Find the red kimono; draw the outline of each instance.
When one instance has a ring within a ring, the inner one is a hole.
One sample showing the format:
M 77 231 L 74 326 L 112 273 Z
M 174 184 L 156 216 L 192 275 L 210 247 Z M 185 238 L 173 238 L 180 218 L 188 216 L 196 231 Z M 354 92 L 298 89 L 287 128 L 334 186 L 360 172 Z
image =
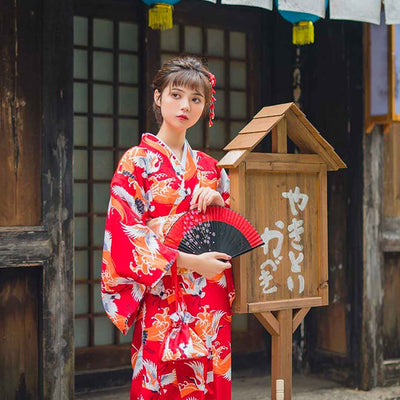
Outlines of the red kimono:
M 171 324 L 171 316 L 175 311 L 175 293 L 170 270 L 179 252 L 164 246 L 163 240 L 169 228 L 182 213 L 190 209 L 190 202 L 196 186 L 213 188 L 221 193 L 227 207 L 229 207 L 229 180 L 225 170 L 216 167 L 217 161 L 203 152 L 192 150 L 186 140 L 182 160 L 178 160 L 168 146 L 153 134 L 144 133 L 140 145 L 127 150 L 120 161 L 111 183 L 111 195 L 106 222 L 102 271 L 102 297 L 105 310 L 112 322 L 124 333 L 134 324 L 131 357 L 133 372 L 130 400 L 169 399 L 218 399 L 229 400 L 231 396 L 231 342 L 230 338 L 231 318 L 231 307 L 234 297 L 234 287 L 230 269 L 210 280 L 188 269 L 178 268 L 178 287 L 189 317 L 189 325 L 202 340 L 209 352 L 208 356 L 190 360 L 161 361 L 161 353 L 167 332 Z

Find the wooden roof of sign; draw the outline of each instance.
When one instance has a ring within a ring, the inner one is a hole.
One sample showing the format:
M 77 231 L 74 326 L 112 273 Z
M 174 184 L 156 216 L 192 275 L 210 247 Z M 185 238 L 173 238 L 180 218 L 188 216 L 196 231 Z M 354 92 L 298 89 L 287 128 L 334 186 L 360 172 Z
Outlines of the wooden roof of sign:
M 329 171 L 337 170 L 341 168 L 346 168 L 346 164 L 342 160 L 335 152 L 333 147 L 324 139 L 318 131 L 306 118 L 303 112 L 297 107 L 295 103 L 291 102 L 262 108 L 254 117 L 224 149 L 229 152 L 217 163 L 219 167 L 233 168 L 246 158 L 246 155 L 251 152 L 254 148 L 282 119 L 286 118 L 287 126 L 287 135 L 300 150 L 301 153 L 310 154 L 318 154 L 327 165 Z

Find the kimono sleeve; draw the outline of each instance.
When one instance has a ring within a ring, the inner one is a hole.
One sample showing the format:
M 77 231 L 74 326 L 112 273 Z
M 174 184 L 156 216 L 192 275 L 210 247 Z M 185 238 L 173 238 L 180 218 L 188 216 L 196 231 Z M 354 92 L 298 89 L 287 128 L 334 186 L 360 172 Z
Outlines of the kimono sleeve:
M 229 177 L 226 172 L 225 169 L 217 168 L 217 170 L 219 173 L 218 183 L 217 190 L 221 195 L 224 201 L 226 207 L 230 208 L 230 181 Z
M 162 244 L 154 233 L 145 223 L 150 205 L 148 194 L 146 194 L 141 170 L 132 169 L 127 171 L 119 165 L 110 185 L 111 192 L 106 221 L 103 253 L 101 281 L 102 298 L 105 311 L 114 324 L 125 334 L 134 321 L 147 287 L 154 287 L 170 268 L 178 256 L 178 251 L 169 248 Z

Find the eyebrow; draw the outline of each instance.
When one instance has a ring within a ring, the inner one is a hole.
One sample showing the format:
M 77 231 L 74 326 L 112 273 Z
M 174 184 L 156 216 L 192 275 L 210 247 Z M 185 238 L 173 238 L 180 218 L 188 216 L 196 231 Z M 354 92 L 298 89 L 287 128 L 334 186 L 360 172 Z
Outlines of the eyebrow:
M 182 92 L 185 93 L 185 91 L 177 87 L 172 87 L 171 90 L 177 90 Z M 198 96 L 204 97 L 203 94 L 199 93 L 201 92 L 196 91 L 192 93 L 196 94 L 194 95 L 200 95 Z

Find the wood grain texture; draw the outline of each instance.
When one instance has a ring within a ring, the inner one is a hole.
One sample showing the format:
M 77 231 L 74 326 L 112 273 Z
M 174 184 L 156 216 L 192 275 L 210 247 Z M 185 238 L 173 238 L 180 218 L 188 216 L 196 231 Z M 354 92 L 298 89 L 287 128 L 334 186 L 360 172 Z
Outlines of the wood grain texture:
M 292 310 L 280 310 L 277 315 L 277 319 L 279 323 L 280 333 L 281 334 L 272 336 L 271 382 L 271 400 L 276 400 L 276 379 L 284 379 L 284 400 L 292 400 Z
M 286 118 L 282 118 L 282 119 L 277 125 L 272 128 L 272 153 L 279 153 L 283 154 L 287 153 L 287 127 Z
M 383 252 L 400 252 L 400 217 L 385 217 L 382 224 L 381 245 Z
M 236 290 L 236 298 L 232 307 L 234 313 L 248 313 L 247 302 L 247 287 L 245 284 L 248 271 L 248 254 L 244 254 L 239 258 L 232 259 L 232 268 L 235 288 Z M 230 190 L 231 208 L 243 215 L 245 215 L 246 203 L 246 197 L 242 194 L 246 192 L 245 169 L 244 163 L 242 163 L 236 168 L 230 170 Z
M 41 267 L 0 269 L 0 383 L 0 399 L 29 399 L 36 400 L 40 399 L 39 384 L 39 316 L 41 285 Z
M 40 6 L 40 2 L 36 0 L 28 0 L 22 3 L 6 0 L 1 3 L 0 8 L 1 43 L 0 52 L 0 185 L 0 226 L 27 225 L 39 225 L 41 218 L 41 192 L 40 188 L 41 166 L 41 67 Z
M 40 264 L 47 260 L 51 253 L 51 245 L 48 232 L 41 227 L 18 227 L 18 229 L 6 228 L 0 229 L 0 268 L 5 267 L 21 266 L 25 265 Z
M 400 254 L 392 253 L 387 253 L 384 257 L 384 288 L 385 286 L 383 301 L 383 356 L 385 360 L 390 359 L 400 359 L 400 298 L 399 294 L 400 282 Z
M 317 173 L 303 173 L 298 170 L 307 169 L 308 164 L 293 164 L 283 165 L 280 173 L 261 170 L 247 170 L 247 160 L 246 162 L 246 216 L 260 234 L 271 231 L 275 238 L 270 240 L 267 248 L 261 247 L 249 253 L 248 262 L 251 267 L 247 276 L 247 303 L 273 302 L 279 300 L 289 300 L 313 297 L 320 297 L 319 290 L 321 271 L 320 257 L 321 241 L 319 221 L 322 212 L 319 208 L 327 205 L 320 205 Z M 294 191 L 297 186 L 301 193 L 307 194 L 308 201 L 304 211 L 294 207 L 297 214 L 293 214 L 289 199 L 283 197 L 284 192 Z M 303 246 L 301 253 L 293 247 L 293 242 L 290 236 L 289 227 L 301 220 L 304 232 L 300 234 L 298 244 Z M 268 294 L 264 293 L 260 280 L 261 268 L 265 263 L 263 269 L 268 271 L 273 280 L 269 281 L 269 287 L 276 287 L 276 291 Z M 295 258 L 305 257 L 299 264 L 301 270 L 297 272 L 291 271 L 292 263 L 289 256 L 290 251 Z M 293 280 L 295 286 L 291 292 L 288 288 L 287 281 L 290 276 Z M 277 248 L 279 241 L 278 236 L 281 236 L 282 240 L 279 254 L 273 254 L 273 250 Z M 304 291 L 300 292 L 300 280 L 298 273 L 304 277 Z M 293 170 L 299 169 L 295 172 L 284 172 L 287 167 Z M 309 164 L 314 168 L 320 169 L 320 164 Z M 273 270 L 272 261 L 276 263 L 276 271 Z M 280 228 L 275 224 L 282 224 Z M 267 260 L 272 260 L 266 264 Z
M 41 30 L 43 67 L 42 72 L 42 143 L 45 150 L 42 155 L 42 191 L 43 225 L 49 233 L 51 244 L 51 255 L 43 265 L 43 294 L 42 311 L 44 316 L 42 324 L 43 335 L 41 343 L 42 355 L 42 371 L 43 389 L 42 398 L 64 400 L 73 398 L 74 388 L 74 304 L 72 300 L 74 295 L 73 246 L 73 179 L 72 175 L 73 133 L 73 6 L 72 0 L 56 3 L 50 0 L 42 0 L 40 18 L 42 23 Z
M 383 137 L 380 128 L 375 128 L 370 134 L 364 136 L 364 193 L 363 203 L 364 223 L 363 242 L 364 255 L 363 288 L 363 301 L 362 336 L 361 348 L 363 356 L 362 369 L 362 388 L 366 390 L 378 385 L 382 385 L 384 381 L 383 364 L 383 342 L 382 338 L 383 320 L 382 310 L 384 293 L 383 256 L 380 247 L 380 236 L 383 177 Z
M 392 123 L 390 130 L 384 137 L 384 167 L 383 190 L 383 213 L 385 217 L 400 217 L 400 123 Z
M 226 146 L 224 148 L 225 151 L 246 149 L 251 151 L 264 137 L 267 134 L 264 132 L 261 132 L 257 133 L 252 133 L 240 134 L 238 135 Z
M 234 168 L 238 166 L 240 162 L 244 159 L 249 152 L 249 150 L 232 150 L 223 156 L 223 158 L 218 162 L 217 166 L 221 168 Z
M 254 315 L 263 326 L 268 332 L 271 336 L 280 334 L 280 330 L 279 323 L 277 319 L 272 313 L 273 312 L 265 312 L 261 313 L 254 313 Z
M 306 307 L 300 309 L 295 312 L 293 318 L 293 322 L 292 333 L 294 333 L 300 324 L 304 319 L 308 312 L 310 311 L 311 307 Z
M 248 303 L 248 311 L 252 313 L 259 313 L 264 312 L 281 310 L 288 309 L 296 309 L 300 307 L 305 307 L 303 308 L 312 307 L 318 307 L 323 305 L 322 298 L 320 297 L 308 297 L 310 298 L 293 299 L 287 300 L 283 300 L 265 301 L 254 303 Z

